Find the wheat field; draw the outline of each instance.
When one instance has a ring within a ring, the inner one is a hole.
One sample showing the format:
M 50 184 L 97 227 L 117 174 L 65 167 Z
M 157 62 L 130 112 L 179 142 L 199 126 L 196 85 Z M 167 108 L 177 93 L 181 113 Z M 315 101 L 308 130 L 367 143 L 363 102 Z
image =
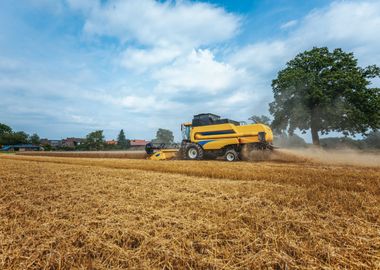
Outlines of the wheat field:
M 118 158 L 139 159 L 143 159 L 148 156 L 145 151 L 28 151 L 26 152 L 16 152 L 15 155 L 30 156 L 40 156 L 63 157 L 72 157 L 81 158 L 79 157 L 88 158 Z
M 15 156 L 1 155 L 0 163 L 0 269 L 229 269 L 380 269 L 380 166 L 331 165 L 299 158 L 288 161 L 274 160 L 267 162 L 246 162 L 228 163 L 220 161 L 157 161 L 125 159 Z

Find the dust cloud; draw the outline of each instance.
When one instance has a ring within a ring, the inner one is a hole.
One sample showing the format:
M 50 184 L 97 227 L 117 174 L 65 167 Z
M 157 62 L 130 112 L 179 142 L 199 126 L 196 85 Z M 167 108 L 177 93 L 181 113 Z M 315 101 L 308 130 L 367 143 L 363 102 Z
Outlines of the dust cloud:
M 317 148 L 305 148 L 303 149 L 275 149 L 270 156 L 269 160 L 274 161 L 295 163 L 304 162 L 314 162 L 326 164 L 337 165 L 348 165 L 361 166 L 376 167 L 380 167 L 380 151 L 369 152 L 361 151 L 350 149 L 328 150 Z

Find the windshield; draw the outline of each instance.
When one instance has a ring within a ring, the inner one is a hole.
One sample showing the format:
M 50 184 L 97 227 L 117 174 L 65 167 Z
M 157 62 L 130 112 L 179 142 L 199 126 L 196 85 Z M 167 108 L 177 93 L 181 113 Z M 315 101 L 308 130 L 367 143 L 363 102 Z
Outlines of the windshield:
M 185 140 L 190 140 L 190 132 L 191 126 L 187 126 L 183 125 L 181 127 L 182 135 L 182 139 Z

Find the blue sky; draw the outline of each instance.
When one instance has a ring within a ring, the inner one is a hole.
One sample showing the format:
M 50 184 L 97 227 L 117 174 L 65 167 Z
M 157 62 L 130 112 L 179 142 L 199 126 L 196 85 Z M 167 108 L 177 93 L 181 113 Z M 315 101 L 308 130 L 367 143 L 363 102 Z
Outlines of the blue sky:
M 176 138 L 180 140 L 179 123 L 191 120 L 192 115 L 203 112 L 211 112 L 238 120 L 246 120 L 252 114 L 268 114 L 268 103 L 272 100 L 271 81 L 285 64 L 298 53 L 316 46 L 327 46 L 332 49 L 338 47 L 354 52 L 361 65 L 380 64 L 380 1 L 327 1 L 323 0 L 307 1 L 263 0 L 215 1 L 91 0 L 27 0 L 21 1 L 1 0 L 0 8 L 0 122 L 30 133 L 36 132 L 42 137 L 57 139 L 69 136 L 84 136 L 94 129 L 103 129 L 107 138 L 115 138 L 122 127 L 129 138 L 152 139 L 159 127 L 170 129 L 175 132 Z

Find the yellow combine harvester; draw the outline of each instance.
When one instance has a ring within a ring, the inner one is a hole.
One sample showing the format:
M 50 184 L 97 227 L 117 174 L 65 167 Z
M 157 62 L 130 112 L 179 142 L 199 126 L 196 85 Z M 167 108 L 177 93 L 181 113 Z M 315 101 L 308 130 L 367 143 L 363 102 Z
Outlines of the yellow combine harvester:
M 188 160 L 215 159 L 213 158 L 222 157 L 228 161 L 236 161 L 242 157 L 243 152 L 250 152 L 253 150 L 273 150 L 272 142 L 274 137 L 272 131 L 267 125 L 261 124 L 251 124 L 247 125 L 228 119 L 222 119 L 214 114 L 208 113 L 195 115 L 191 123 L 184 123 L 181 127 L 183 140 L 179 149 L 163 149 L 165 146 L 154 147 L 151 143 L 146 145 L 146 152 L 150 155 L 150 159 L 157 160 L 167 159 L 175 157 Z

